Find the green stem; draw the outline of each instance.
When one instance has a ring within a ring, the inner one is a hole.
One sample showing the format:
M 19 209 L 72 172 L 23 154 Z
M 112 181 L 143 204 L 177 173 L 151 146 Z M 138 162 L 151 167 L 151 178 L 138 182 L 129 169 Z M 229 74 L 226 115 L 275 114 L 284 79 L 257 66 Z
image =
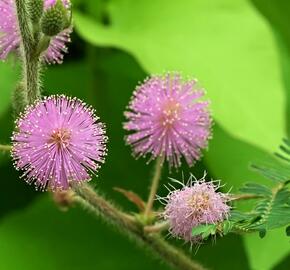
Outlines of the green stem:
M 40 98 L 39 79 L 39 73 L 40 69 L 39 65 L 40 65 L 38 58 L 32 57 L 30 57 L 26 64 L 26 83 L 28 99 L 29 104 L 33 103 L 36 99 Z
M 21 35 L 21 43 L 23 63 L 23 82 L 26 88 L 27 94 L 27 98 L 29 105 L 36 99 L 40 97 L 39 82 L 39 56 L 35 54 L 38 44 L 34 40 L 34 34 L 31 26 L 28 19 L 29 17 L 28 13 L 26 0 L 15 0 L 17 11 L 17 15 L 20 33 Z
M 263 196 L 255 194 L 234 194 L 230 196 L 230 201 L 248 200 L 249 199 L 257 199 L 263 197 Z
M 169 229 L 169 225 L 168 221 L 162 221 L 164 222 L 155 223 L 157 224 L 149 225 L 144 227 L 144 231 L 148 233 L 158 233 Z
M 134 225 L 133 221 L 134 221 L 133 217 L 126 214 L 119 210 L 109 202 L 100 195 L 95 192 L 89 185 L 85 184 L 76 184 L 72 183 L 73 191 L 79 196 L 78 201 L 80 203 L 84 206 L 86 206 L 92 210 L 98 215 L 102 216 L 107 221 L 117 226 L 122 226 L 122 228 L 126 228 L 132 230 Z
M 33 35 L 32 30 L 29 24 L 28 19 L 29 16 L 28 13 L 26 0 L 15 0 L 17 11 L 17 16 L 19 25 L 19 29 L 21 34 L 21 38 L 25 55 L 30 54 L 32 50 L 33 39 Z
M 0 151 L 11 151 L 11 146 L 9 145 L 0 145 Z
M 163 160 L 162 156 L 161 158 L 160 156 L 156 161 L 155 169 L 150 189 L 150 193 L 148 198 L 144 213 L 144 216 L 148 218 L 150 215 L 153 205 L 154 201 L 159 185 L 159 183 L 161 175 Z
M 147 248 L 160 257 L 165 262 L 175 269 L 184 270 L 207 270 L 198 263 L 191 260 L 191 258 L 186 255 L 175 247 L 171 245 L 164 240 L 157 234 L 148 233 L 144 232 L 144 229 L 141 224 L 137 223 L 133 217 L 126 214 L 121 211 L 94 191 L 88 184 L 75 184 L 71 183 L 72 187 L 78 197 L 77 201 L 85 208 L 91 210 L 95 214 L 102 217 L 107 221 L 127 234 L 130 238 L 135 240 L 143 246 Z

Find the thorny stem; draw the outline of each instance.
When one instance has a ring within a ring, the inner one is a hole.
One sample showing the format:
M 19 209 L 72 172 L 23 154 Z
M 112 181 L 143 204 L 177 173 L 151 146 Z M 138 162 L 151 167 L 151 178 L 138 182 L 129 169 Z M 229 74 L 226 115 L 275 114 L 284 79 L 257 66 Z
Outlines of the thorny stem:
M 9 145 L 0 145 L 0 151 L 10 151 L 12 147 Z
M 31 25 L 29 23 L 28 18 L 29 18 L 27 9 L 27 5 L 26 0 L 15 0 L 17 10 L 17 14 L 20 33 L 22 42 L 23 74 L 23 82 L 26 88 L 28 102 L 31 103 L 36 99 L 40 97 L 39 82 L 39 68 L 40 70 L 39 55 L 35 54 L 38 44 L 34 41 L 34 37 Z
M 100 216 L 110 223 L 124 232 L 132 239 L 133 239 L 159 256 L 165 262 L 175 269 L 184 270 L 207 270 L 197 262 L 190 260 L 192 259 L 184 254 L 184 253 L 168 243 L 157 234 L 145 233 L 143 227 L 133 217 L 129 216 L 118 209 L 100 195 L 95 192 L 88 184 L 77 184 L 71 183 L 72 187 L 78 197 L 77 202 L 98 216 Z
M 156 161 L 154 174 L 153 177 L 151 185 L 150 192 L 145 209 L 144 214 L 145 217 L 148 218 L 152 209 L 154 201 L 158 188 L 161 175 L 163 159 L 160 156 Z

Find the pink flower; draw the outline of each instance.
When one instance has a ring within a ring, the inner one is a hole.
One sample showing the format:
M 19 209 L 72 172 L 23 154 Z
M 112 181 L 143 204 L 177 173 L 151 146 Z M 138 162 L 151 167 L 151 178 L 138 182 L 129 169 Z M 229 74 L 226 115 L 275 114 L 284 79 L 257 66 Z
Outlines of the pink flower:
M 1 12 L 0 21 L 0 59 L 5 60 L 9 53 L 18 50 L 20 45 L 21 39 L 20 33 L 18 27 L 16 8 L 14 0 L 0 0 L 0 14 Z M 43 60 L 48 63 L 62 63 L 63 58 L 63 54 L 67 52 L 66 43 L 70 42 L 70 35 L 72 31 L 72 27 L 64 30 L 56 36 L 51 39 L 49 47 L 43 55 Z M 56 0 L 44 0 L 45 10 L 55 4 Z M 67 0 L 61 0 L 66 8 L 70 8 L 70 2 Z
M 199 239 L 192 237 L 192 229 L 197 226 L 203 224 L 214 224 L 222 221 L 227 218 L 230 210 L 230 208 L 226 203 L 228 199 L 227 195 L 216 191 L 219 187 L 212 182 L 205 182 L 204 178 L 198 181 L 193 182 L 192 175 L 187 185 L 182 184 L 182 188 L 170 192 L 167 197 L 162 199 L 166 204 L 163 215 L 165 219 L 169 221 L 170 225 L 170 231 L 173 236 L 184 239 L 186 241 L 194 242 Z
M 68 190 L 70 181 L 81 182 L 91 180 L 90 173 L 98 170 L 106 154 L 106 138 L 103 124 L 98 122 L 99 118 L 94 115 L 94 111 L 84 103 L 76 98 L 70 98 L 62 95 L 60 96 L 51 96 L 39 101 L 28 107 L 16 122 L 16 130 L 12 136 L 13 146 L 12 155 L 15 162 L 15 167 L 24 171 L 24 176 L 28 183 L 35 183 L 36 187 L 42 190 L 48 189 L 55 190 Z
M 153 76 L 146 80 L 142 85 L 138 86 L 129 105 L 128 110 L 125 114 L 128 121 L 124 124 L 124 128 L 132 133 L 126 137 L 126 143 L 132 146 L 134 155 L 138 157 L 150 154 L 152 159 L 159 156 L 167 160 L 170 166 L 180 167 L 181 163 L 181 157 L 183 156 L 189 165 L 193 165 L 195 161 L 199 159 L 201 155 L 201 149 L 206 148 L 211 134 L 211 119 L 208 107 L 208 102 L 199 99 L 204 96 L 204 90 L 196 88 L 196 80 L 183 80 L 179 74 L 168 74 L 161 76 Z

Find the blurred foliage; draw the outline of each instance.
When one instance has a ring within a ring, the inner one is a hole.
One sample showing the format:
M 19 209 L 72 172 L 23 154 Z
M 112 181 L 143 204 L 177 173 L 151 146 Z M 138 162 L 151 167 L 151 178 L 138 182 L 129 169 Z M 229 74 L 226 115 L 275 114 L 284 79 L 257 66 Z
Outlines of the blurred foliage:
M 87 41 L 98 46 L 113 46 L 128 51 L 133 54 L 145 70 L 151 73 L 162 72 L 166 70 L 178 70 L 189 76 L 196 76 L 207 90 L 211 99 L 215 119 L 230 133 L 239 138 L 268 150 L 274 150 L 278 142 L 285 133 L 284 111 L 285 103 L 280 73 L 278 57 L 273 38 L 265 23 L 257 14 L 247 1 L 241 0 L 232 1 L 228 0 L 211 1 L 199 0 L 186 0 L 181 3 L 172 1 L 160 0 L 153 3 L 145 1 L 118 0 L 108 2 L 107 10 L 111 24 L 106 26 L 92 17 L 79 12 L 75 12 L 75 23 L 77 32 Z M 267 110 L 271 106 L 272 110 Z
M 121 195 L 113 190 L 115 186 L 131 190 L 146 198 L 152 164 L 146 165 L 144 160 L 135 161 L 131 156 L 130 149 L 124 145 L 123 112 L 136 85 L 152 72 L 162 72 L 166 70 L 180 70 L 186 75 L 195 76 L 201 80 L 201 85 L 205 87 L 212 102 L 213 114 L 216 121 L 210 146 L 204 160 L 191 169 L 185 167 L 169 175 L 178 179 L 191 172 L 200 177 L 205 169 L 210 172 L 209 177 L 222 179 L 226 191 L 233 187 L 233 193 L 246 181 L 266 183 L 264 177 L 248 170 L 249 162 L 263 160 L 265 156 L 276 149 L 285 133 L 285 128 L 289 118 L 289 102 L 286 98 L 290 97 L 289 70 L 289 5 L 287 1 L 253 0 L 254 4 L 245 0 L 201 0 L 171 1 L 87 0 L 74 0 L 75 31 L 70 49 L 63 65 L 47 67 L 43 72 L 44 94 L 61 93 L 79 97 L 95 107 L 102 121 L 106 123 L 109 137 L 109 154 L 106 163 L 93 183 L 109 197 L 131 211 L 136 211 L 135 207 Z M 76 207 L 65 213 L 60 212 L 49 197 L 38 193 L 21 181 L 12 167 L 8 155 L 0 153 L 1 196 L 0 201 L 0 269 L 27 269 L 115 269 L 167 269 L 110 228 Z M 191 254 L 212 269 L 263 270 L 288 270 L 290 262 L 290 245 L 284 231 L 275 230 L 262 239 L 255 235 L 244 236 L 228 235 L 213 245 L 209 242 L 199 248 L 197 255 L 193 249 Z M 20 75 L 18 67 L 13 61 L 0 64 L 0 84 L 1 88 L 0 109 L 0 143 L 8 143 L 13 127 L 13 115 L 10 103 L 10 96 Z M 162 185 L 167 182 L 168 173 L 163 173 Z M 166 194 L 166 188 L 160 187 L 159 194 Z M 190 246 L 182 247 L 190 253 Z M 273 157 L 269 156 L 269 162 L 273 162 Z

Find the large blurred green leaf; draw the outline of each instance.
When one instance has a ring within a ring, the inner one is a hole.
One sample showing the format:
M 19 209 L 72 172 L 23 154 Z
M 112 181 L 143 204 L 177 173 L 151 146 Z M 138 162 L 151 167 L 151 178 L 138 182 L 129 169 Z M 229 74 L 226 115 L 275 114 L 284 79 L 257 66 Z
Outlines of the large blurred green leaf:
M 256 161 L 266 160 L 270 162 L 275 162 L 274 158 L 270 156 L 264 151 L 258 148 L 244 142 L 236 139 L 223 130 L 219 125 L 215 125 L 213 131 L 214 136 L 209 145 L 209 150 L 205 156 L 206 163 L 209 169 L 214 176 L 221 179 L 226 184 L 225 189 L 231 189 L 231 192 L 235 193 L 246 182 L 254 182 L 268 185 L 268 181 L 257 173 L 249 169 L 251 162 Z
M 288 137 L 290 133 L 290 121 L 289 123 L 290 115 L 290 61 L 290 33 L 289 29 L 290 21 L 290 1 L 278 0 L 274 1 L 270 0 L 252 0 L 257 9 L 262 13 L 271 25 L 276 37 L 278 46 L 280 53 L 280 58 L 282 69 L 284 85 L 285 85 L 285 91 L 287 98 L 287 125 Z
M 290 249 L 289 238 L 286 237 L 285 229 L 278 229 L 271 231 L 267 232 L 267 235 L 263 239 L 259 238 L 258 234 L 254 234 L 248 235 L 244 237 L 247 248 L 247 252 L 250 263 L 253 270 L 269 270 L 271 269 L 288 254 L 289 256 Z M 285 270 L 290 268 L 274 268 L 280 270 Z
M 152 2 L 146 1 L 113 0 L 109 2 L 108 12 L 111 22 L 111 26 L 104 26 L 94 19 L 75 11 L 75 22 L 78 33 L 87 41 L 100 46 L 114 46 L 125 50 L 133 54 L 148 72 L 161 72 L 165 70 L 179 70 L 188 75 L 198 76 L 207 90 L 212 102 L 214 117 L 226 131 L 250 143 L 255 144 L 266 150 L 274 150 L 285 132 L 284 113 L 285 107 L 277 55 L 273 38 L 266 24 L 246 0 L 221 0 L 217 1 L 189 0 L 181 2 L 161 0 Z
M 269 21 L 271 23 L 275 30 L 277 30 L 288 48 L 290 51 L 290 33 L 289 29 L 290 19 L 289 15 L 290 13 L 290 3 L 289 1 L 281 0 L 251 0 L 254 4 Z

